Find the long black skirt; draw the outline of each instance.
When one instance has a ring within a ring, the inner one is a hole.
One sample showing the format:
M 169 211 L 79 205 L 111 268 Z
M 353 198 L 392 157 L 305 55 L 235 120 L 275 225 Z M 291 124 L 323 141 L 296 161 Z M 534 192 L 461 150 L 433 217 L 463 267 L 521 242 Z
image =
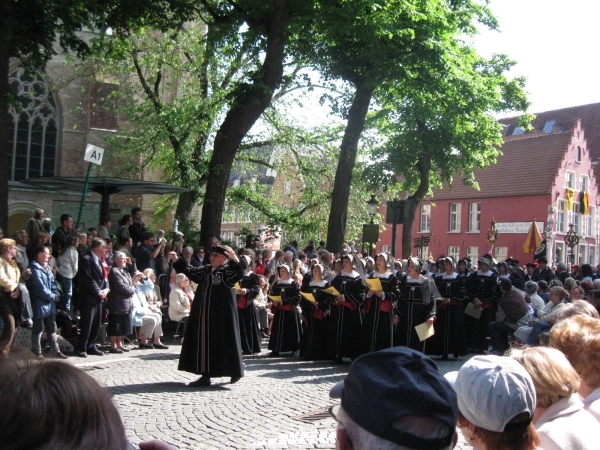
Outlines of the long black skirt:
M 272 328 L 268 346 L 268 350 L 275 352 L 294 352 L 298 350 L 300 346 L 300 341 L 301 327 L 298 312 L 295 308 L 291 311 L 285 310 L 280 307 L 275 309 Z
M 463 317 L 463 310 L 462 305 L 457 305 L 449 304 L 445 307 L 438 307 L 436 314 L 436 320 L 434 324 L 435 335 L 428 339 L 427 350 L 427 354 L 432 355 L 446 357 L 450 354 L 456 357 L 468 354 L 465 329 Z
M 249 302 L 247 308 L 238 308 L 238 314 L 240 333 L 241 347 L 244 354 L 252 354 L 261 352 L 261 340 L 257 314 L 253 302 Z
M 345 306 L 332 304 L 327 332 L 327 339 L 326 359 L 333 359 L 343 357 L 355 358 L 357 355 L 357 344 L 362 323 L 362 311 L 358 308 L 353 310 Z
M 357 346 L 357 356 L 393 347 L 393 311 L 385 312 L 380 310 L 381 301 L 371 300 L 369 311 L 365 315 L 364 321 L 361 328 L 360 335 Z

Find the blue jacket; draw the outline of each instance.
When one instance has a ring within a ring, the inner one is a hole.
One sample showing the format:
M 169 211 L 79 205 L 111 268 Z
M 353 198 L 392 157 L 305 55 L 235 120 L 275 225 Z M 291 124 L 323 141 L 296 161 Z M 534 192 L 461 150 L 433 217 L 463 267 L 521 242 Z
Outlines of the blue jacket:
M 50 269 L 46 270 L 36 261 L 31 261 L 29 266 L 32 272 L 31 277 L 27 280 L 26 284 L 30 294 L 31 304 L 33 312 L 33 319 L 43 319 L 57 312 L 56 303 L 60 298 L 60 295 L 54 275 Z

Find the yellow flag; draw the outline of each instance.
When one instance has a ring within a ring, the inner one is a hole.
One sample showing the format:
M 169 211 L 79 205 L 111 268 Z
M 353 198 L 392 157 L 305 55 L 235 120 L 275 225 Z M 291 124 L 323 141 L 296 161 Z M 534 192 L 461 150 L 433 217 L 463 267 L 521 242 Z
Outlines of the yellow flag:
M 574 192 L 576 192 L 572 189 L 568 188 L 566 189 L 567 195 L 567 209 L 570 210 L 572 209 L 574 198 Z

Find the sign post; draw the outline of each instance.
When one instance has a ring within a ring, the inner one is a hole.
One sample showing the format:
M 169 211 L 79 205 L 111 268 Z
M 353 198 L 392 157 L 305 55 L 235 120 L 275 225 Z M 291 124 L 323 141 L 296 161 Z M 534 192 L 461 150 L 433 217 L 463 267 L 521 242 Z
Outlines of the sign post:
M 88 161 L 88 168 L 80 205 L 76 227 L 78 230 L 80 225 L 83 210 L 85 206 L 85 198 L 88 189 L 90 176 L 91 174 L 92 164 L 101 165 L 104 153 L 104 149 L 90 144 L 87 144 L 84 156 L 84 161 Z

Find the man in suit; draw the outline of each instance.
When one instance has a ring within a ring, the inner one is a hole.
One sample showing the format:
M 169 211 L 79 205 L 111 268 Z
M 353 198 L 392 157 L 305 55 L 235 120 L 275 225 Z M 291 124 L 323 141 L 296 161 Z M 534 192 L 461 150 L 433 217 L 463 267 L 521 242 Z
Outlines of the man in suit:
M 91 241 L 90 251 L 79 260 L 79 268 L 77 273 L 79 290 L 80 332 L 74 354 L 80 357 L 87 357 L 87 355 L 96 355 L 100 356 L 105 354 L 97 348 L 95 344 L 100 329 L 102 313 L 102 304 L 105 300 L 109 291 L 108 286 L 108 282 L 105 276 L 102 268 L 101 257 L 104 257 L 106 250 L 106 243 L 103 239 L 95 238 Z

